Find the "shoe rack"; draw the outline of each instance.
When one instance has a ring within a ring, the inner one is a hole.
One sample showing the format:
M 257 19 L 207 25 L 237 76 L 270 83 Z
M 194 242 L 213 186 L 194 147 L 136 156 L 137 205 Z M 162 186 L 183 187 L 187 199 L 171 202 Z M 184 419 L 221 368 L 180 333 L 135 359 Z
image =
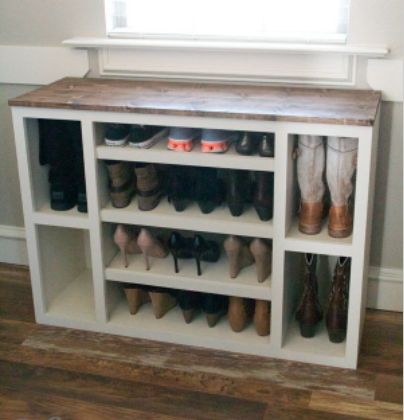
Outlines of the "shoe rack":
M 11 101 L 36 316 L 38 323 L 100 332 L 339 367 L 356 368 L 365 311 L 378 129 L 380 94 L 376 92 L 234 86 L 191 85 L 172 83 L 117 81 L 94 79 L 65 79 Z M 261 222 L 252 208 L 239 217 L 232 217 L 225 205 L 208 215 L 202 214 L 195 204 L 178 214 L 164 199 L 157 208 L 148 212 L 139 212 L 135 199 L 127 209 L 112 208 L 108 195 L 106 167 L 103 161 L 107 159 L 273 172 L 275 176 L 274 217 L 270 222 Z M 298 231 L 298 195 L 295 154 L 296 135 L 355 137 L 359 139 L 355 194 L 354 231 L 348 239 L 335 239 L 328 236 L 326 220 L 319 235 L 307 236 Z M 131 255 L 129 267 L 125 269 L 113 240 L 113 230 L 117 223 L 173 230 L 197 231 L 223 235 L 231 234 L 271 239 L 273 243 L 272 275 L 264 282 L 258 284 L 254 266 L 246 268 L 235 280 L 229 277 L 228 263 L 224 251 L 219 262 L 206 268 L 203 276 L 197 276 L 194 264 L 184 262 L 179 274 L 174 273 L 171 258 L 154 262 L 151 271 L 144 270 L 143 260 Z M 147 306 L 134 316 L 130 316 L 121 283 L 134 283 L 272 301 L 271 334 L 266 337 L 257 336 L 252 325 L 241 333 L 234 333 L 225 320 L 210 330 L 201 314 L 189 325 L 185 324 L 178 307 L 158 321 Z M 202 154 L 198 145 L 189 153 L 168 151 L 164 140 L 147 150 L 104 146 L 105 123 L 138 124 L 236 130 L 275 133 L 275 158 L 237 155 L 233 146 L 224 154 Z M 66 212 L 51 211 L 49 200 L 48 168 L 39 165 L 39 149 L 38 118 L 80 121 L 82 131 L 89 214 L 79 213 L 76 208 Z M 347 337 L 342 344 L 334 344 L 329 341 L 323 320 L 315 337 L 311 339 L 302 338 L 294 317 L 302 282 L 301 261 L 305 252 L 320 254 L 324 273 L 319 279 L 323 305 L 327 303 L 333 257 L 344 256 L 352 257 Z

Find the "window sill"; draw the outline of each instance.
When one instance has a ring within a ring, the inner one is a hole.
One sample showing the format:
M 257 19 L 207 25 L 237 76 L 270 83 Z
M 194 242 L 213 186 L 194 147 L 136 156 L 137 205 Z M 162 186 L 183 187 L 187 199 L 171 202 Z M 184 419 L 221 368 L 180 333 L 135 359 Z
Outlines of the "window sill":
M 139 39 L 127 38 L 73 38 L 64 41 L 63 45 L 70 47 L 83 48 L 106 48 L 110 49 L 117 48 L 143 49 L 152 50 L 197 51 L 262 52 L 274 53 L 321 54 L 331 54 L 361 56 L 379 58 L 388 54 L 388 48 L 383 46 L 360 46 L 341 44 L 332 44 L 320 43 L 316 44 L 308 43 L 278 43 L 256 42 L 216 41 L 184 40 Z

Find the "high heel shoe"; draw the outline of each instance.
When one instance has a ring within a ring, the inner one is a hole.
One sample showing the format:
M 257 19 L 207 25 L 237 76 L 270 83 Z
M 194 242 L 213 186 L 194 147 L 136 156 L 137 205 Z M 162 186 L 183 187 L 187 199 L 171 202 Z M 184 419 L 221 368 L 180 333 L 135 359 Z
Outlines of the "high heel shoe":
M 262 300 L 256 300 L 255 303 L 254 320 L 254 324 L 257 334 L 261 336 L 266 336 L 270 334 L 271 307 L 271 302 L 266 301 Z
M 140 248 L 137 243 L 136 235 L 133 227 L 121 224 L 118 224 L 114 234 L 114 242 L 119 248 L 123 257 L 125 268 L 129 266 L 128 265 L 127 254 L 139 254 L 142 252 Z
M 216 168 L 197 168 L 195 171 L 195 199 L 203 214 L 210 214 L 216 207 L 220 205 L 223 200 L 224 193 L 223 182 L 218 177 L 218 172 Z
M 168 201 L 173 204 L 174 207 L 177 212 L 181 212 L 185 210 L 188 205 L 191 201 L 193 196 L 194 173 L 194 169 L 190 167 L 178 166 L 173 166 L 170 170 L 169 174 L 168 187 Z
M 248 322 L 252 317 L 254 313 L 254 301 L 250 299 L 247 299 L 239 297 L 229 297 L 229 304 L 228 315 L 229 323 L 231 327 L 234 332 L 239 332 L 243 331 L 246 326 Z
M 168 254 L 168 250 L 166 246 L 158 239 L 153 236 L 148 230 L 142 228 L 137 239 L 137 243 L 141 251 L 144 255 L 145 259 L 145 266 L 146 270 L 150 270 L 150 264 L 149 257 L 160 258 L 166 258 Z
M 220 247 L 216 242 L 212 241 L 205 241 L 200 235 L 196 235 L 193 240 L 192 247 L 193 256 L 195 257 L 197 266 L 197 270 L 198 276 L 202 276 L 201 265 L 201 261 L 212 263 L 218 262 L 220 255 Z
M 235 278 L 237 277 L 242 268 L 252 265 L 254 262 L 254 257 L 250 250 L 249 245 L 243 240 L 239 237 L 231 235 L 225 240 L 224 245 L 223 245 L 229 260 L 230 270 L 230 277 Z
M 250 250 L 254 257 L 256 263 L 257 269 L 258 282 L 262 282 L 266 280 L 266 278 L 270 275 L 272 268 L 272 250 L 271 246 L 267 244 L 264 240 L 256 238 L 258 239 L 254 239 L 250 245 Z
M 139 309 L 143 304 L 151 302 L 147 287 L 134 284 L 124 284 L 124 290 L 127 300 L 129 307 L 130 314 L 135 315 Z
M 202 301 L 202 296 L 200 293 L 188 291 L 178 291 L 177 296 L 178 304 L 182 311 L 184 319 L 187 324 L 191 323 L 194 316 L 197 311 L 201 308 Z
M 167 312 L 174 308 L 177 304 L 177 300 L 175 296 L 175 292 L 169 289 L 156 287 L 154 287 L 149 289 L 149 293 L 153 308 L 154 316 L 158 319 L 162 318 Z
M 204 294 L 202 300 L 202 309 L 205 314 L 209 328 L 213 328 L 217 324 L 221 317 L 226 315 L 228 307 L 228 298 L 227 296 L 208 294 Z
M 248 172 L 241 170 L 228 170 L 228 184 L 226 198 L 227 204 L 233 217 L 237 217 L 241 216 L 243 212 L 244 207 L 244 203 L 246 199 L 249 195 L 249 176 Z
M 168 243 L 168 246 L 174 259 L 175 273 L 179 273 L 178 259 L 189 259 L 193 258 L 192 245 L 192 240 L 185 238 L 177 232 L 173 232 L 170 236 Z
M 268 221 L 272 219 L 273 215 L 273 207 L 274 185 L 274 174 L 270 172 L 256 172 L 256 185 L 253 198 L 254 206 L 258 214 L 259 218 L 263 221 Z

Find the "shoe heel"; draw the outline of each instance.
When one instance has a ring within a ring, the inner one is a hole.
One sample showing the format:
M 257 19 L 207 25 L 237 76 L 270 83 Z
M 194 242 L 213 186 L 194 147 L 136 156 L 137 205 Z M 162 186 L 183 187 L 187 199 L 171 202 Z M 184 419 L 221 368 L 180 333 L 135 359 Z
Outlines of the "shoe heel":
M 129 264 L 128 265 L 127 252 L 126 254 L 127 243 L 117 243 L 118 246 L 122 255 L 124 263 L 125 268 L 127 268 Z
M 208 214 L 214 211 L 215 207 L 215 202 L 213 201 L 199 201 L 198 204 L 202 213 L 204 214 Z
M 316 326 L 317 325 L 309 324 L 300 324 L 300 328 L 301 336 L 305 338 L 313 338 L 315 334 Z
M 172 252 L 174 263 L 175 273 L 179 273 L 178 258 L 177 254 Z
M 329 338 L 332 343 L 341 343 L 345 340 L 346 334 L 346 330 L 328 330 L 328 332 Z
M 197 272 L 198 276 L 201 276 L 202 275 L 201 264 L 201 256 L 197 254 L 198 255 L 195 255 L 196 262 L 197 268 Z
M 172 202 L 174 207 L 177 212 L 182 212 L 186 209 L 187 205 L 187 200 L 183 199 L 173 199 L 171 200 Z
M 272 255 L 270 254 L 254 254 L 255 262 L 256 260 L 257 272 L 258 282 L 263 283 L 271 273 L 271 264 L 272 266 L 271 259 Z
M 182 310 L 183 316 L 186 323 L 186 324 L 190 324 L 192 322 L 194 315 L 196 311 L 194 309 L 191 309 L 187 310 Z
M 238 275 L 240 270 L 239 267 L 239 261 L 240 249 L 236 249 L 238 250 L 226 250 L 226 254 L 227 254 L 229 260 L 230 272 L 230 277 L 235 279 Z
M 218 322 L 222 316 L 223 314 L 220 312 L 212 314 L 205 313 L 207 321 L 209 327 L 211 328 L 215 327 Z
M 256 207 L 256 210 L 259 217 L 261 221 L 268 221 L 272 219 L 273 215 L 273 210 L 265 207 Z
M 140 246 L 140 248 L 144 256 L 145 262 L 145 268 L 147 271 L 150 270 L 150 263 L 149 259 L 150 247 Z
M 148 294 L 148 293 L 141 289 L 129 288 L 124 288 L 125 293 L 126 297 L 129 307 L 130 314 L 135 315 L 143 304 L 150 302 L 150 298 Z
M 238 205 L 232 204 L 233 205 L 228 204 L 229 209 L 232 216 L 235 217 L 239 217 L 242 215 L 243 211 L 243 204 L 236 204 Z
M 150 292 L 150 296 L 153 308 L 153 311 L 156 319 L 160 319 L 169 311 L 177 305 L 177 300 L 172 296 L 168 293 Z

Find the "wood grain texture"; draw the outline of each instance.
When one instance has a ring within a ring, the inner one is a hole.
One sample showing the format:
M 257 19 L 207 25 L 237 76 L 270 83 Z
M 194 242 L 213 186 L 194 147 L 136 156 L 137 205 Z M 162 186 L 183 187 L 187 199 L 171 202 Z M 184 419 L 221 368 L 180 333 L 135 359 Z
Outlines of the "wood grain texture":
M 403 405 L 403 382 L 402 377 L 398 376 L 379 374 L 376 380 L 376 394 L 375 396 L 376 400 L 388 402 Z
M 374 124 L 382 93 L 376 91 L 285 87 L 251 86 L 141 81 L 66 78 L 9 101 L 10 106 L 18 106 L 48 108 L 155 114 L 242 119 L 255 120 L 301 122 L 364 126 L 370 126 Z

